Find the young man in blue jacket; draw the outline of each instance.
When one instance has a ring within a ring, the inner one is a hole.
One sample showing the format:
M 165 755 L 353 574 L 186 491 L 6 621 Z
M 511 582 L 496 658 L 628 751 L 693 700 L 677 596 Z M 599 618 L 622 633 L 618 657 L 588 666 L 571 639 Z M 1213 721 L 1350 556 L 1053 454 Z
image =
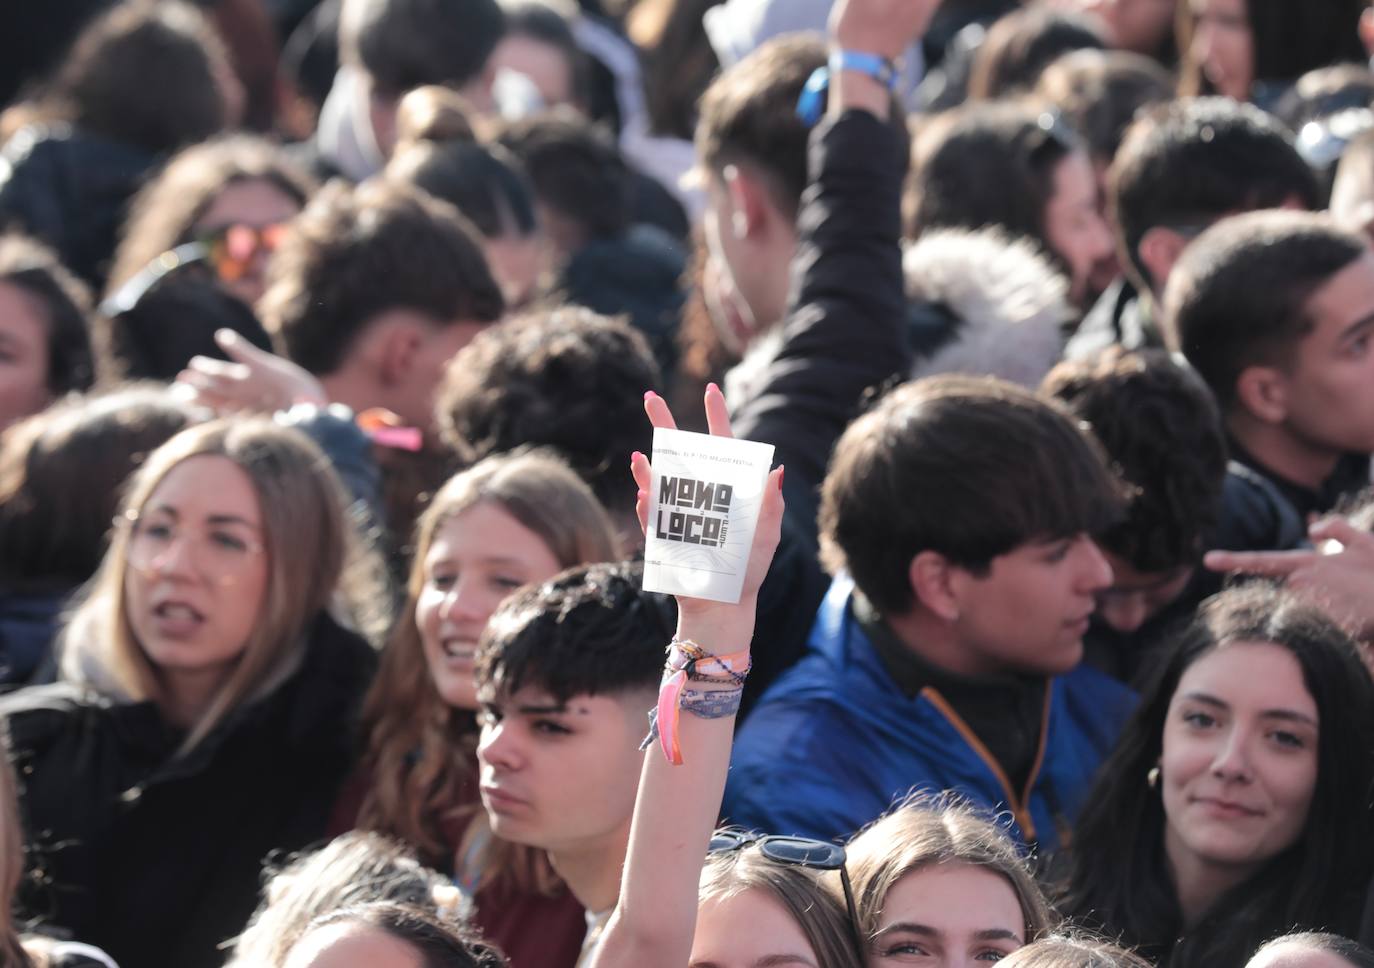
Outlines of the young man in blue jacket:
M 954 790 L 980 804 L 1010 813 L 1017 836 L 1051 850 L 1060 842 L 1132 703 L 1129 689 L 1081 664 L 1083 638 L 1097 593 L 1111 584 L 1111 568 L 1089 536 L 1105 529 L 1121 513 L 1121 489 L 1086 430 L 1055 405 L 1017 387 L 991 379 L 940 377 L 901 386 L 848 428 L 838 443 L 822 490 L 821 545 L 826 564 L 837 577 L 818 614 L 806 656 L 765 694 L 737 739 L 724 806 L 726 820 L 774 833 L 843 838 L 869 823 L 910 792 Z

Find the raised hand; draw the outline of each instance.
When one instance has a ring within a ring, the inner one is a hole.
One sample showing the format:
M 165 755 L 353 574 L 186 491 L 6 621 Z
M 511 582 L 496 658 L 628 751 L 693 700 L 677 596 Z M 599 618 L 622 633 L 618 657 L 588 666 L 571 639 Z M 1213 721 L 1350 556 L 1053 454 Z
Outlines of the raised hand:
M 781 493 L 784 467 L 777 467 L 768 476 L 744 580 L 740 604 L 752 607 L 766 575 L 780 536 L 784 504 Z M 715 436 L 732 437 L 727 408 L 722 392 L 713 382 L 705 391 L 705 409 L 710 433 Z M 648 528 L 649 493 L 652 481 L 652 470 L 649 458 L 638 452 L 632 458 L 631 470 L 639 490 L 636 511 L 642 528 Z M 645 410 L 654 428 L 677 429 L 666 400 L 651 391 L 645 395 Z M 738 607 L 717 602 L 678 596 L 679 610 L 699 614 Z
M 196 356 L 176 378 L 176 384 L 197 401 L 220 413 L 247 411 L 269 412 L 286 409 L 299 402 L 326 403 L 327 398 L 322 386 L 315 377 L 291 361 L 259 349 L 230 329 L 216 331 L 216 342 L 230 358 L 231 362 Z
M 830 12 L 829 30 L 832 40 L 843 49 L 872 53 L 896 61 L 925 31 L 942 0 L 837 0 Z

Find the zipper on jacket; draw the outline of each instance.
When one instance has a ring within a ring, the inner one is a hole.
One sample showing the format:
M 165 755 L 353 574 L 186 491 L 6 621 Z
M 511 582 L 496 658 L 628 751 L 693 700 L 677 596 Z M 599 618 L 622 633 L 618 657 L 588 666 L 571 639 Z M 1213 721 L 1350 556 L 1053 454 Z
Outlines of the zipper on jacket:
M 928 686 L 922 689 L 920 695 L 929 700 L 960 734 L 968 745 L 990 770 L 1002 788 L 1007 803 L 1027 842 L 1037 840 L 1035 825 L 1030 812 L 1030 798 L 1045 756 L 1054 680 L 1047 680 L 1037 752 L 1022 792 L 1018 795 L 1005 771 L 985 745 L 963 719 L 934 687 Z

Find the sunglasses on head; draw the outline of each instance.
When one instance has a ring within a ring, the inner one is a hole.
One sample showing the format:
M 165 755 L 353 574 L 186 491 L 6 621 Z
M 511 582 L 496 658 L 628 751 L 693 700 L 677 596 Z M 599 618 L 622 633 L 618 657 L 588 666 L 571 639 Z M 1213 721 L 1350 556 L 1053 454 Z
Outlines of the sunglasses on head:
M 850 881 L 846 867 L 846 853 L 842 846 L 829 842 L 793 836 L 759 836 L 739 831 L 722 830 L 715 833 L 710 839 L 708 849 L 712 853 L 733 851 L 755 846 L 763 856 L 773 862 L 798 866 L 816 870 L 839 872 L 843 889 L 852 939 L 861 958 L 866 954 L 866 948 L 860 935 L 859 924 Z
M 214 268 L 222 282 L 235 282 L 247 274 L 254 258 L 260 252 L 271 254 L 279 247 L 287 231 L 286 223 L 275 223 L 262 226 L 235 223 L 209 229 L 199 234 L 196 240 L 206 247 L 208 263 Z

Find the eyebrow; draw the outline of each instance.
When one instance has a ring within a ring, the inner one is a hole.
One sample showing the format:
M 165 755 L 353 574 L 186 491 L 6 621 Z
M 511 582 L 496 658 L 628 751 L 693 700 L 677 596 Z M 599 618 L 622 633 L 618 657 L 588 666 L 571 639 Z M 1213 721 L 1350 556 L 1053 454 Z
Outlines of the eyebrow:
M 1344 341 L 1361 329 L 1367 328 L 1374 324 L 1374 313 L 1371 313 L 1346 327 L 1341 333 L 1339 337 L 1339 341 Z
M 1304 713 L 1288 709 L 1271 709 L 1262 711 L 1259 715 L 1263 718 L 1303 723 L 1315 728 L 1320 727 L 1316 719 Z M 1182 698 L 1220 709 L 1229 710 L 1230 706 L 1225 701 L 1206 693 L 1194 691 L 1187 694 Z
M 939 937 L 943 933 L 930 926 L 914 922 L 896 922 L 880 930 L 874 938 L 879 938 L 891 933 L 903 932 L 934 937 Z M 1020 936 L 1012 931 L 1000 928 L 990 928 L 975 932 L 973 936 L 975 940 L 984 941 L 1010 940 L 1019 944 L 1023 942 Z
M 205 521 L 212 525 L 237 524 L 253 529 L 260 529 L 260 524 L 235 514 L 226 513 L 210 514 Z M 177 508 L 169 505 L 160 504 L 151 506 L 146 513 L 161 513 L 179 521 L 182 515 Z

